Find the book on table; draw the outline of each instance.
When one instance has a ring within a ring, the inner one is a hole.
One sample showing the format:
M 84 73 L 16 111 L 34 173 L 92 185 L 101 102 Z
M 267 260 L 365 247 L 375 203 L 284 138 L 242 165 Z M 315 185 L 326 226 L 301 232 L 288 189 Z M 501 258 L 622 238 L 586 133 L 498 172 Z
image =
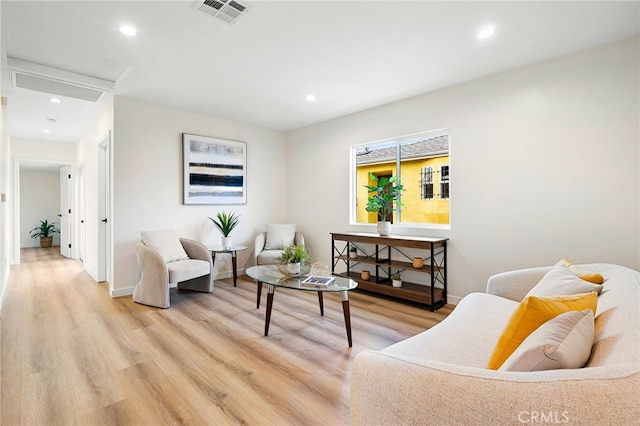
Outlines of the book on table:
M 310 276 L 308 277 L 301 282 L 307 284 L 320 285 L 328 285 L 335 281 L 335 277 L 325 276 Z

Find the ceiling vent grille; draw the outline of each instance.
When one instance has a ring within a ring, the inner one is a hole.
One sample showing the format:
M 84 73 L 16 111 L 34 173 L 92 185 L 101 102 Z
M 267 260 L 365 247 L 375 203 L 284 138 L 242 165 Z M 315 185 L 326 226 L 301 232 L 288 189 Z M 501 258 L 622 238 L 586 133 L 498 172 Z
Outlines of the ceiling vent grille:
M 16 87 L 38 91 L 93 102 L 97 102 L 101 99 L 105 92 L 104 90 L 97 89 L 58 80 L 47 77 L 38 76 L 12 70 L 11 75 L 12 86 Z
M 247 3 L 242 3 L 235 0 L 200 0 L 196 3 L 195 7 L 199 10 L 230 24 L 234 24 L 237 20 L 249 11 L 250 7 Z
M 115 86 L 114 82 L 72 72 L 51 67 L 26 61 L 15 58 L 7 57 L 7 65 L 10 72 L 11 85 L 14 87 L 32 90 L 93 102 L 98 102 L 106 92 L 110 92 L 114 90 Z

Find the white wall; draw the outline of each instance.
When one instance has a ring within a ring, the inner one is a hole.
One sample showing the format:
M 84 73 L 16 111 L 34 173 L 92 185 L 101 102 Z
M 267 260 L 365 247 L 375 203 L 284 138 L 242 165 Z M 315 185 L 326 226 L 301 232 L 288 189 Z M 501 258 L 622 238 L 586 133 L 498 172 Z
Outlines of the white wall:
M 75 161 L 76 143 L 58 141 L 24 138 L 12 138 L 12 156 L 20 160 L 24 160 L 48 163 L 65 164 L 71 164 Z
M 97 278 L 98 264 L 98 231 L 99 227 L 98 206 L 98 145 L 108 133 L 113 131 L 113 96 L 108 94 L 101 101 L 101 109 L 96 119 L 82 136 L 76 147 L 76 161 L 77 167 L 75 171 L 77 175 L 77 168 L 83 168 L 85 181 L 84 189 L 85 211 L 84 221 L 82 225 L 79 220 L 74 223 L 75 228 L 74 235 L 82 235 L 79 228 L 84 225 L 85 229 L 84 235 L 86 240 L 85 253 L 83 264 L 86 271 L 95 279 Z M 75 197 L 76 203 L 80 200 L 79 187 L 79 182 L 75 181 L 77 197 Z M 77 204 L 76 211 L 81 212 L 81 207 Z M 82 243 L 78 240 L 78 245 Z
M 238 253 L 238 272 L 245 268 L 248 259 L 252 259 L 252 245 L 257 233 L 266 230 L 266 222 L 280 222 L 286 220 L 287 204 L 286 142 L 283 133 L 226 120 L 169 108 L 120 97 L 115 97 L 113 158 L 114 178 L 114 264 L 115 276 L 113 294 L 125 294 L 131 292 L 139 279 L 135 248 L 142 230 L 175 229 L 180 236 L 196 239 L 206 243 L 219 243 L 220 234 L 214 230 L 208 217 L 215 216 L 219 210 L 234 211 L 241 215 L 240 225 L 232 232 L 234 243 L 249 246 L 248 250 Z M 247 205 L 182 205 L 182 132 L 247 142 Z M 217 261 L 214 273 L 220 274 L 222 268 L 228 268 L 228 262 Z
M 451 128 L 451 230 L 395 230 L 406 234 L 450 237 L 448 256 L 450 302 L 471 292 L 483 290 L 490 274 L 511 269 L 552 264 L 565 255 L 575 263 L 612 262 L 638 269 L 640 265 L 639 88 L 639 41 L 635 38 L 544 63 L 470 82 L 305 128 L 289 133 L 289 155 L 287 159 L 289 218 L 305 229 L 308 243 L 325 251 L 315 253 L 330 261 L 330 231 L 375 229 L 348 225 L 349 145 L 442 128 Z
M 20 194 L 21 192 L 20 201 L 20 247 L 40 247 L 40 242 L 39 238 L 31 238 L 30 230 L 40 225 L 41 220 L 58 223 L 58 215 L 60 212 L 60 180 L 58 171 L 53 171 L 20 170 Z M 53 246 L 59 246 L 60 242 L 60 238 L 59 234 L 53 234 Z

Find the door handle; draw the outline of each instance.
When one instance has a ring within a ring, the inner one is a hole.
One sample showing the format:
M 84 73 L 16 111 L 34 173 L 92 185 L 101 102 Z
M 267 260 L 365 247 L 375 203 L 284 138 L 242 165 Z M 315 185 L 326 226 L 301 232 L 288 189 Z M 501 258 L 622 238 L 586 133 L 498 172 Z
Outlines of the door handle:
M 56 216 L 61 217 L 62 217 L 62 214 L 59 214 Z
M 109 221 L 107 220 L 109 219 L 105 218 L 101 220 L 101 222 L 106 223 Z

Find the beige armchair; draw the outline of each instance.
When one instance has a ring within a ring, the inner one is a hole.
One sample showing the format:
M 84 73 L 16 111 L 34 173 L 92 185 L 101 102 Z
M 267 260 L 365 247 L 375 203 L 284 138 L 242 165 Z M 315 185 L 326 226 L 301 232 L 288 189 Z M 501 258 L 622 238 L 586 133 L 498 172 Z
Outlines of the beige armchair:
M 178 245 L 165 235 L 162 239 L 153 241 L 143 239 L 137 246 L 137 259 L 142 275 L 133 293 L 133 300 L 138 303 L 161 308 L 168 308 L 170 304 L 170 287 L 201 292 L 213 292 L 214 284 L 212 273 L 213 267 L 211 255 L 206 246 L 194 240 L 176 237 Z
M 254 247 L 255 265 L 277 265 L 283 252 L 284 246 L 293 245 L 305 245 L 303 234 L 295 231 L 295 224 L 268 224 L 267 228 L 267 232 L 259 233 L 256 238 Z M 256 308 L 259 308 L 263 283 L 257 282 L 257 297 Z

